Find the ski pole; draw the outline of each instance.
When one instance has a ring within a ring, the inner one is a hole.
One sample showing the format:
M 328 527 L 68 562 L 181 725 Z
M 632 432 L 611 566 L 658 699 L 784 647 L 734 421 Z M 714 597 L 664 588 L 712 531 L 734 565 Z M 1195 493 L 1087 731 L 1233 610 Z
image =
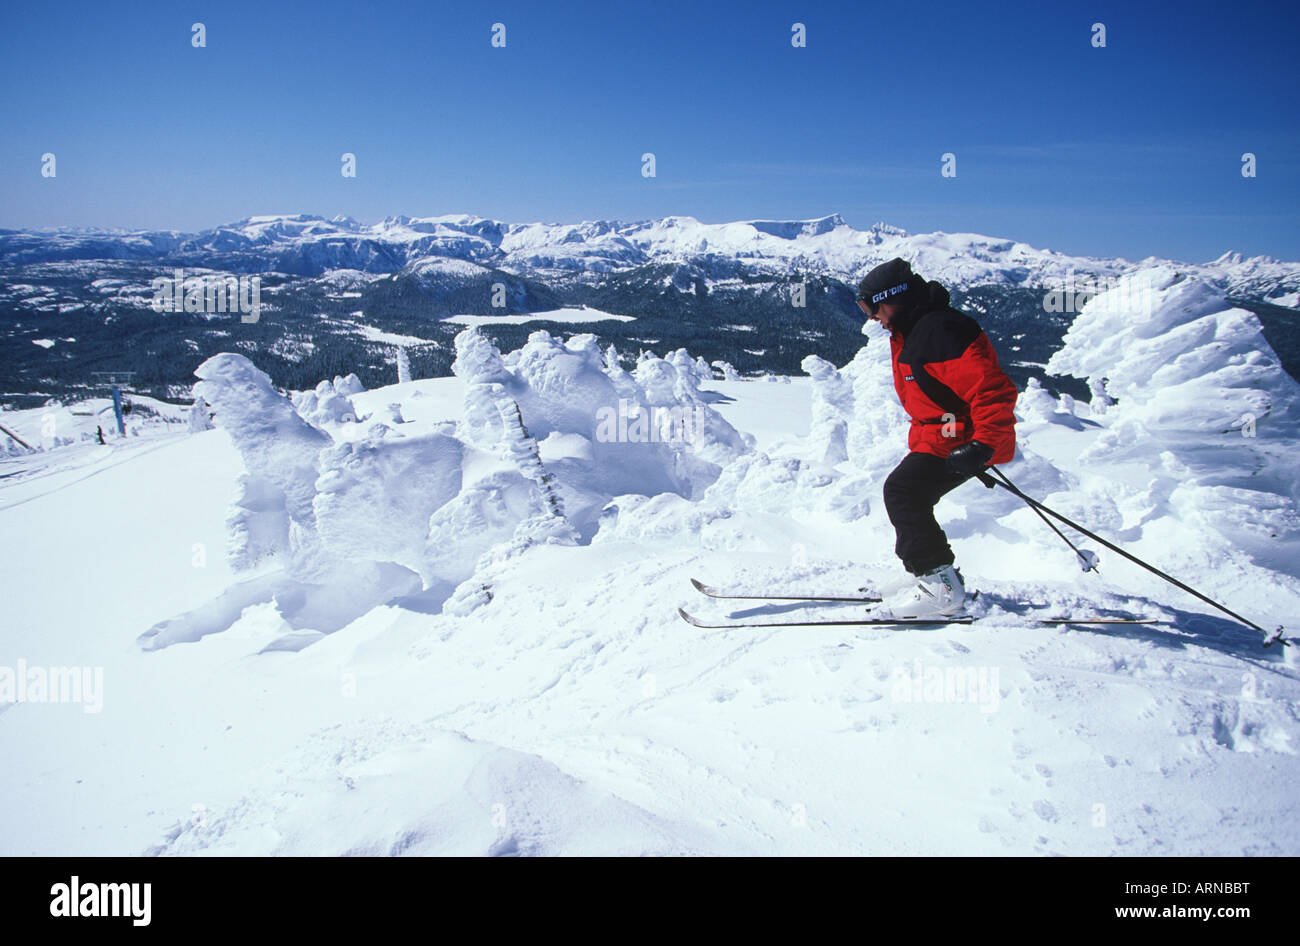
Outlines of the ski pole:
M 34 451 L 33 447 L 24 441 L 7 428 L 0 424 L 0 430 L 21 445 L 29 450 Z
M 1264 648 L 1280 641 L 1285 646 L 1289 646 L 1291 642 L 1283 637 L 1283 627 L 1279 625 L 1272 633 L 1184 583 L 1124 550 L 1027 495 L 1018 488 L 996 467 L 991 466 L 986 469 L 997 473 L 1001 480 L 994 480 L 985 470 L 975 474 L 987 488 L 1000 486 L 1017 496 L 1037 511 L 1051 515 L 1071 528 L 1131 561 L 1264 635 Z
M 1085 573 L 1091 571 L 1098 571 L 1098 561 L 1095 554 L 1081 550 L 1053 523 L 1041 510 L 1032 505 L 1030 507 L 1075 553 L 1079 557 L 1082 569 Z M 989 467 L 1004 483 L 1010 485 L 1009 479 L 996 467 Z

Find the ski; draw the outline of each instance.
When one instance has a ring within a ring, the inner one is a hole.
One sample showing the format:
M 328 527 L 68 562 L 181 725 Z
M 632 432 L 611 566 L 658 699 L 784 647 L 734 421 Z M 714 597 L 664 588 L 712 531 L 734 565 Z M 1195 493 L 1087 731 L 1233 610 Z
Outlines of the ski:
M 737 594 L 729 593 L 704 584 L 696 579 L 692 578 L 691 583 L 699 592 L 712 598 L 734 600 L 800 601 L 817 601 L 867 603 L 879 603 L 882 599 L 878 597 L 864 596 L 763 595 Z
M 914 626 L 937 627 L 959 624 L 968 625 L 975 623 L 977 619 L 969 615 L 930 619 L 916 618 L 866 618 L 851 620 L 750 621 L 715 624 L 707 623 L 692 615 L 683 608 L 679 608 L 678 613 L 683 620 L 696 627 L 710 629 L 821 626 Z M 1053 617 L 1034 619 L 1037 623 L 1045 625 L 1067 625 L 1122 624 L 1145 625 L 1160 623 L 1157 618 L 1125 617 L 1101 617 L 1085 618 Z
M 724 624 L 711 624 L 703 622 L 680 607 L 677 612 L 686 622 L 696 627 L 712 629 L 735 628 L 789 627 L 804 626 L 894 626 L 911 625 L 937 627 L 952 624 L 971 624 L 975 619 L 969 615 L 938 619 L 923 619 L 869 618 L 853 620 L 807 620 L 768 622 L 736 622 Z
M 1156 618 L 1130 617 L 1104 617 L 1084 618 L 1055 617 L 1051 618 L 1039 618 L 1035 619 L 1038 623 L 1052 625 L 1085 624 L 1093 625 L 1118 624 L 1148 625 L 1162 623 Z

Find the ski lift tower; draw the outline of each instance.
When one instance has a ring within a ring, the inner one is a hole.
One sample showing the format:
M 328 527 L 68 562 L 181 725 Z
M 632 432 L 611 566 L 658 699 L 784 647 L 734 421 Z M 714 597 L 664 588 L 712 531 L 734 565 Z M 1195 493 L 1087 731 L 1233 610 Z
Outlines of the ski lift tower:
M 135 371 L 98 371 L 92 373 L 100 383 L 110 387 L 116 424 L 119 436 L 125 437 L 125 430 L 122 403 L 122 389 L 129 389 Z

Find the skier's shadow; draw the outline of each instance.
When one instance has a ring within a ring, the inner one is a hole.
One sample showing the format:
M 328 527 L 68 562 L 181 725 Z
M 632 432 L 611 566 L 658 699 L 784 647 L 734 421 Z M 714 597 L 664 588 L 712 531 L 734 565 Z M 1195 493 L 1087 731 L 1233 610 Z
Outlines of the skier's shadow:
M 1280 664 L 1285 662 L 1285 645 L 1275 644 L 1267 649 L 1262 646 L 1263 638 L 1259 632 L 1230 619 L 1200 612 L 1194 612 L 1163 605 L 1150 604 L 1150 610 L 1174 614 L 1174 619 L 1157 624 L 1119 624 L 1103 625 L 1071 624 L 1059 626 L 1073 633 L 1090 633 L 1147 642 L 1162 649 L 1182 651 L 1192 644 L 1235 657 Z M 1025 605 L 1023 601 L 994 593 L 982 593 L 979 600 L 995 606 L 1011 614 L 1029 616 L 1039 609 Z M 1105 616 L 1108 610 L 1098 608 L 1096 616 Z M 1275 623 L 1260 625 L 1271 629 Z

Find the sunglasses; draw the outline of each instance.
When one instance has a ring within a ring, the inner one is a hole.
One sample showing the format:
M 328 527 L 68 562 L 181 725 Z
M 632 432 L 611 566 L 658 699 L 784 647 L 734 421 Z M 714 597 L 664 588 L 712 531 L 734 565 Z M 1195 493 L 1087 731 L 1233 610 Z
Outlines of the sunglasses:
M 908 290 L 910 282 L 904 282 L 875 293 L 870 298 L 860 295 L 856 299 L 859 308 L 870 317 L 875 316 L 883 300 L 897 295 Z

